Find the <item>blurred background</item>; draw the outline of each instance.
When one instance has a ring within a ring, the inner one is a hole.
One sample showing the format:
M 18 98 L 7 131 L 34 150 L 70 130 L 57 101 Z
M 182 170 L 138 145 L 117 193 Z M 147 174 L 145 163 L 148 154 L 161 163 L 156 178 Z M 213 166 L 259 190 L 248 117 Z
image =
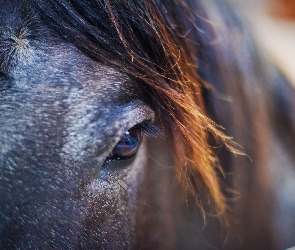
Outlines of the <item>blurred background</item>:
M 295 89 L 295 0 L 229 0 L 236 8 L 240 8 L 246 15 L 249 21 L 249 25 L 257 39 L 257 40 L 260 45 L 283 72 L 292 83 Z

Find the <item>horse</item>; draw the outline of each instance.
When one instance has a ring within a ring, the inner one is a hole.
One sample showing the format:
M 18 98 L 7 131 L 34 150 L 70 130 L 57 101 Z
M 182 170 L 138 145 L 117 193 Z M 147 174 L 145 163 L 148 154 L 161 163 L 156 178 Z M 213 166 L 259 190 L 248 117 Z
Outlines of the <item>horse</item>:
M 245 21 L 226 1 L 210 0 L 129 0 L 121 1 L 99 0 L 0 0 L 0 156 L 0 249 L 281 249 L 295 245 L 294 183 L 295 103 L 294 88 L 256 44 Z

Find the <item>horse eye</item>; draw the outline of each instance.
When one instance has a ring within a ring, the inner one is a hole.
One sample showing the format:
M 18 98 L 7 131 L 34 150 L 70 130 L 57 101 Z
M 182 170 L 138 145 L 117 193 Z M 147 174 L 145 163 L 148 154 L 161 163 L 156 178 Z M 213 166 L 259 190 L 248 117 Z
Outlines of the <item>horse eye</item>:
M 126 159 L 131 157 L 135 155 L 142 140 L 142 132 L 140 127 L 135 126 L 124 133 L 123 137 L 121 139 L 113 149 L 111 153 L 107 158 L 106 160 L 108 161 L 113 160 L 117 160 Z

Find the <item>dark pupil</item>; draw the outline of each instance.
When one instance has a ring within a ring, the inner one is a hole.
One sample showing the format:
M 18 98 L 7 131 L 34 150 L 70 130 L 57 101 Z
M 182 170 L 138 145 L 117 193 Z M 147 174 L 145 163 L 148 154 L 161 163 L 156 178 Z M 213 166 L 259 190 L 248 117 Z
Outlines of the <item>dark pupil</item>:
M 121 139 L 118 143 L 114 148 L 112 152 L 109 156 L 108 158 L 111 159 L 116 159 L 127 158 L 133 156 L 136 152 L 141 141 L 142 134 L 141 133 L 140 129 L 136 128 L 131 128 L 130 130 L 126 131 Z

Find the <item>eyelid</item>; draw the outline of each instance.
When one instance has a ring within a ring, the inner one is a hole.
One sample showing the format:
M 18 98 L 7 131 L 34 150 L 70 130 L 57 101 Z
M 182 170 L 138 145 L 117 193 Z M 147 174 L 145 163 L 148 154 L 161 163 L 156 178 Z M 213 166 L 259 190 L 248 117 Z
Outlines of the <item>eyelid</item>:
M 111 149 L 117 144 L 124 134 L 127 131 L 132 128 L 136 126 L 140 126 L 142 130 L 143 134 L 144 134 L 148 137 L 153 137 L 153 134 L 156 135 L 158 130 L 153 124 L 155 117 L 154 111 L 148 106 L 144 103 L 141 101 L 137 100 L 131 103 L 130 103 L 120 111 L 120 120 L 116 122 L 119 129 L 114 137 L 117 139 L 113 141 L 113 145 L 110 145 Z M 115 127 L 117 126 L 113 126 L 111 127 Z
M 118 122 L 118 126 L 120 126 L 120 130 L 118 132 L 119 137 L 122 137 L 125 132 L 135 126 L 140 124 L 145 127 L 147 131 L 148 130 L 148 126 L 149 125 L 145 124 L 148 120 L 150 125 L 154 122 L 155 116 L 154 111 L 148 106 L 142 102 L 140 101 L 135 101 L 131 103 L 130 103 L 120 111 L 120 115 L 121 117 L 119 121 L 116 122 Z
M 160 128 L 159 128 L 154 124 L 155 116 L 154 111 L 147 105 L 141 101 L 137 100 L 131 103 L 130 103 L 122 109 L 122 107 L 119 113 L 121 117 L 119 121 L 117 119 L 116 124 L 114 124 L 109 127 L 117 127 L 119 128 L 117 132 L 113 137 L 113 142 L 108 146 L 108 150 L 106 156 L 110 154 L 115 146 L 116 146 L 124 135 L 125 132 L 134 127 L 138 127 L 141 131 L 142 134 L 149 138 L 157 138 L 163 135 L 163 133 Z

